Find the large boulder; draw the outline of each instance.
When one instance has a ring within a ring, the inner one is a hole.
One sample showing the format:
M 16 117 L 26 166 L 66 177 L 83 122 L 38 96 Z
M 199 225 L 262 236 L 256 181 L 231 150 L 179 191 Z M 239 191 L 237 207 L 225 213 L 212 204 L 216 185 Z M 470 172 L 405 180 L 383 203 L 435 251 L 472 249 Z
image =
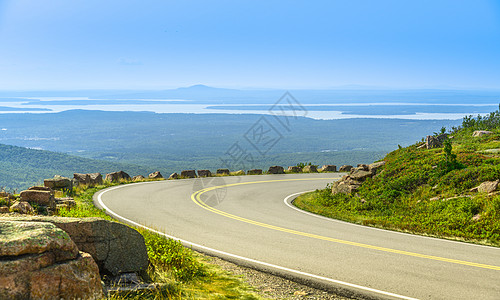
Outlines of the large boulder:
M 363 181 L 367 178 L 370 177 L 374 176 L 373 175 L 370 171 L 360 170 L 355 170 L 350 174 L 349 175 L 351 179 L 362 182 Z
M 10 211 L 15 212 L 17 212 L 23 214 L 30 214 L 34 213 L 34 209 L 33 208 L 28 202 L 24 201 L 15 201 L 10 207 Z
M 293 173 L 297 173 L 302 172 L 302 168 L 297 166 L 289 166 L 287 170 L 287 172 Z
M 339 168 L 339 172 L 350 172 L 353 168 L 353 166 L 349 165 L 344 165 Z
M 99 173 L 92 173 L 86 174 L 78 173 L 74 173 L 74 179 L 77 183 L 79 185 L 87 185 L 91 186 L 102 185 L 103 183 L 103 179 L 101 174 Z
M 471 192 L 475 192 L 492 193 L 496 191 L 500 183 L 500 180 L 495 180 L 497 181 L 489 181 L 481 183 L 480 185 L 472 189 L 471 188 Z
M 162 179 L 163 177 L 159 171 L 156 171 L 148 175 L 148 178 L 151 179 Z
M 481 130 L 477 131 L 474 131 L 472 136 L 475 137 L 480 137 L 484 135 L 488 135 L 493 133 L 492 131 L 488 131 Z
M 103 298 L 101 280 L 97 265 L 89 254 L 79 251 L 75 244 L 66 233 L 52 224 L 43 222 L 2 221 L 0 223 L 0 283 L 0 299 L 99 299 Z
M 126 172 L 122 171 L 117 171 L 119 172 L 114 172 L 106 174 L 105 180 L 111 182 L 115 182 L 126 181 L 131 180 L 131 178 Z
M 323 165 L 320 169 L 319 171 L 322 172 L 335 172 L 337 171 L 337 167 L 334 165 Z
M 349 194 L 355 192 L 360 186 L 360 184 L 356 184 L 355 181 L 337 181 L 332 184 L 332 194 L 339 194 L 337 193 Z
M 89 174 L 75 173 L 74 174 L 74 179 L 77 181 L 78 185 L 90 185 L 90 178 Z
M 209 170 L 198 170 L 198 176 L 201 177 L 211 177 L 212 175 L 211 171 Z
M 145 177 L 141 175 L 137 175 L 133 177 L 132 176 L 132 181 L 141 181 L 145 179 Z
M 178 179 L 179 177 L 178 173 L 175 172 L 171 174 L 168 179 L 172 180 L 174 179 Z
M 101 174 L 99 173 L 88 173 L 90 180 L 90 185 L 94 185 L 92 186 L 98 185 L 102 185 L 103 183 L 103 179 Z
M 219 175 L 229 175 L 230 173 L 229 169 L 217 169 L 216 174 Z
M 269 168 L 268 173 L 271 174 L 284 174 L 285 172 L 284 173 L 284 168 L 280 166 L 272 166 L 270 167 Z
M 303 168 L 302 172 L 307 173 L 317 173 L 318 171 L 316 166 L 312 165 L 307 165 Z
M 50 179 L 45 179 L 44 182 L 44 186 L 50 188 L 54 190 L 68 190 L 72 189 L 73 185 L 71 180 L 69 178 L 63 177 L 59 175 L 55 175 L 54 178 Z
M 366 179 L 375 176 L 381 167 L 385 165 L 385 161 L 381 161 L 368 165 L 364 164 L 360 164 L 355 168 L 351 168 L 350 174 L 343 176 L 339 181 L 332 183 L 332 194 L 339 194 L 337 193 L 349 194 L 357 191 L 358 189 Z M 343 170 L 343 165 L 340 170 Z
M 376 174 L 377 174 L 379 169 L 385 165 L 385 161 L 379 161 L 381 162 L 376 162 L 369 165 L 368 166 L 368 170 L 375 175 Z
M 181 177 L 184 178 L 196 178 L 196 174 L 195 170 L 184 170 L 182 171 L 181 172 Z
M 34 217 L 15 217 L 3 218 L 13 221 L 48 222 L 53 224 L 67 233 L 75 243 L 80 251 L 89 253 L 93 258 L 97 264 L 102 274 L 117 275 L 121 273 L 138 272 L 142 272 L 146 270 L 148 266 L 148 259 L 147 252 L 143 236 L 134 229 L 123 224 L 102 219 L 103 218 L 72 218 L 32 216 Z
M 53 224 L 67 233 L 75 243 L 80 251 L 87 252 L 94 258 L 102 274 L 116 275 L 120 273 L 139 272 L 146 271 L 148 264 L 148 257 L 144 239 L 141 234 L 134 229 L 120 223 L 110 221 L 99 218 L 72 218 L 32 216 L 34 217 L 16 217 L 2 218 L 11 221 L 48 222 Z
M 252 170 L 248 170 L 247 175 L 261 175 L 263 173 L 262 169 L 250 169 Z
M 25 190 L 20 193 L 20 201 L 25 201 L 30 203 L 31 204 L 36 204 L 38 205 L 50 207 L 52 209 L 56 208 L 55 207 L 55 200 L 53 192 L 49 191 L 39 190 Z

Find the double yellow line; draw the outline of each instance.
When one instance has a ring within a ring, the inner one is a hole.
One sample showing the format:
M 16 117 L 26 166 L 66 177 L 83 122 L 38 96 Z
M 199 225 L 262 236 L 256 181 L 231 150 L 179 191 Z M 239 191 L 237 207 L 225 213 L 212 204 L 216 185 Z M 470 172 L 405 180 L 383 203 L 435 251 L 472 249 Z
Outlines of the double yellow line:
M 196 204 L 205 209 L 214 213 L 236 220 L 261 227 L 296 235 L 347 245 L 380 251 L 408 256 L 421 258 L 450 263 L 500 271 L 500 266 L 489 265 L 441 257 L 394 249 L 355 242 L 318 235 L 285 228 L 264 223 L 248 219 L 224 212 L 209 206 L 201 200 L 201 195 L 208 192 L 222 188 L 243 185 L 276 182 L 313 180 L 332 179 L 330 178 L 315 178 L 313 179 L 294 179 L 272 180 L 238 183 L 216 186 L 203 189 L 193 193 L 191 198 Z

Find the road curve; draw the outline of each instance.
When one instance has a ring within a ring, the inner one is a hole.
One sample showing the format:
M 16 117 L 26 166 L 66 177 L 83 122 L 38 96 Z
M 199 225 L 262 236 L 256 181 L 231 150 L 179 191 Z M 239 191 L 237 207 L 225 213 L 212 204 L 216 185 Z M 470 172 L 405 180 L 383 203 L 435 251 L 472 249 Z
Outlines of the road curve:
M 194 249 L 287 277 L 356 297 L 399 299 L 500 299 L 500 248 L 489 247 L 412 235 L 361 226 L 321 217 L 298 210 L 289 204 L 297 193 L 324 187 L 339 177 L 339 173 L 321 174 L 271 175 L 231 177 L 217 177 L 149 182 L 117 186 L 101 191 L 94 195 L 94 203 L 112 216 L 134 225 L 144 226 L 180 240 Z

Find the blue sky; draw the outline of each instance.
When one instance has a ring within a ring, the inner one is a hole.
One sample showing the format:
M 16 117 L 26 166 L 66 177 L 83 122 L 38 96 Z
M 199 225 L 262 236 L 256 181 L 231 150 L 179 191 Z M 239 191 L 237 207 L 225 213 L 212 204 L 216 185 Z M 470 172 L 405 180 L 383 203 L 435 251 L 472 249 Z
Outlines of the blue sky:
M 327 88 L 351 85 L 397 88 L 500 88 L 500 1 L 473 0 L 405 1 L 401 0 L 297 1 L 164 1 L 24 0 L 0 0 L 0 90 L 73 89 L 160 89 L 199 84 L 235 88 Z

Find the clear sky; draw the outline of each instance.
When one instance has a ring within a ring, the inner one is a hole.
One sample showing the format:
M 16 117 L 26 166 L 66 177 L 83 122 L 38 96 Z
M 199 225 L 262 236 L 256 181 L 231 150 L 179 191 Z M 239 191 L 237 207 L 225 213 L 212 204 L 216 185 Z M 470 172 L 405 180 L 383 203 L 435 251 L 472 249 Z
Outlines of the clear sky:
M 205 1 L 182 0 L 177 1 L 79 0 L 0 0 L 0 90 L 67 89 L 160 89 L 199 84 L 221 87 L 242 88 L 326 88 L 350 85 L 402 88 L 500 88 L 500 0 L 403 0 L 285 1 Z

